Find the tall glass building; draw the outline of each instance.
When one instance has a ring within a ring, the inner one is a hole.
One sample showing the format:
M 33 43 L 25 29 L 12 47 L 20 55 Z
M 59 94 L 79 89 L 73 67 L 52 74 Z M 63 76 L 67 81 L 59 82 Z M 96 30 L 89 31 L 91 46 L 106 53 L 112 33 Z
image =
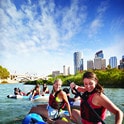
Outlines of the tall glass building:
M 90 69 L 94 69 L 94 65 L 93 60 L 88 60 L 87 63 L 87 70 Z
M 102 58 L 104 58 L 104 55 L 102 50 L 101 50 L 97 52 L 96 52 L 94 60 L 94 69 L 105 69 L 106 67 L 106 60 Z
M 83 59 L 81 59 L 82 54 L 80 53 L 82 52 L 75 52 L 74 55 L 74 74 L 78 73 L 77 72 L 77 71 L 81 71 L 83 67 Z
M 102 50 L 101 50 L 97 52 L 96 51 L 95 58 L 104 58 L 104 55 Z
M 117 68 L 117 57 L 115 56 L 111 57 L 110 56 L 109 63 L 110 67 L 111 65 L 111 68 Z
M 124 69 L 124 54 L 122 57 L 122 60 L 120 60 L 120 69 Z

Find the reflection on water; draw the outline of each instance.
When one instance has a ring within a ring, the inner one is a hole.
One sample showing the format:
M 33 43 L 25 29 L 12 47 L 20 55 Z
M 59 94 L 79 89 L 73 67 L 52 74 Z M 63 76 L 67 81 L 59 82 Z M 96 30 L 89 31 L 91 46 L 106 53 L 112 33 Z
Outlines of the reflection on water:
M 32 102 L 28 100 L 24 99 L 9 99 L 8 100 L 7 95 L 13 94 L 13 91 L 14 87 L 18 87 L 23 90 L 23 91 L 27 93 L 29 91 L 35 86 L 31 85 L 15 84 L 1 84 L 0 87 L 1 92 L 0 97 L 0 115 L 1 119 L 0 120 L 0 124 L 21 124 L 22 119 L 24 118 L 27 113 L 28 113 L 32 106 L 34 106 L 38 104 L 45 104 L 42 101 L 38 102 Z M 122 89 L 114 89 L 111 88 L 107 89 L 106 87 L 105 92 L 105 94 L 122 110 L 124 113 L 124 90 Z M 114 124 L 114 117 L 112 113 L 111 116 L 108 116 L 105 122 L 107 123 L 105 124 Z M 48 86 L 51 91 L 51 89 L 53 87 L 50 86 Z M 122 123 L 124 124 L 124 122 Z M 42 89 L 42 86 L 41 87 Z

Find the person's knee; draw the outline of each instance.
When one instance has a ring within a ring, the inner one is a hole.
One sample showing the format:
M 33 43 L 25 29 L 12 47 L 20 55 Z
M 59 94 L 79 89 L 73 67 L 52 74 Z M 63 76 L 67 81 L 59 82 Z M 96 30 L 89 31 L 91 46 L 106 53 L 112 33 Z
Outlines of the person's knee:
M 60 120 L 58 120 L 53 123 L 55 124 L 70 124 L 72 123 Z

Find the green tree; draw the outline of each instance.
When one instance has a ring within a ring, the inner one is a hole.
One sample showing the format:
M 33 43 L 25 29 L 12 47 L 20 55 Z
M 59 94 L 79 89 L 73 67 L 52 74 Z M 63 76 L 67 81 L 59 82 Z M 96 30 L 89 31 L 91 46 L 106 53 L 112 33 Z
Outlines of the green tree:
M 7 79 L 8 78 L 10 74 L 9 71 L 5 68 L 1 66 L 0 67 L 0 79 Z

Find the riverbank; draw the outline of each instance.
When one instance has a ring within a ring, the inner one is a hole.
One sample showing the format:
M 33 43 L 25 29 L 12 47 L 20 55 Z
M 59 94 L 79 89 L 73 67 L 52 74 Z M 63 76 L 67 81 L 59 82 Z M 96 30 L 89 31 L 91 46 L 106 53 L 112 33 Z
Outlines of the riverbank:
M 18 83 L 20 82 L 16 80 L 6 79 L 0 79 L 0 84 L 7 83 Z

